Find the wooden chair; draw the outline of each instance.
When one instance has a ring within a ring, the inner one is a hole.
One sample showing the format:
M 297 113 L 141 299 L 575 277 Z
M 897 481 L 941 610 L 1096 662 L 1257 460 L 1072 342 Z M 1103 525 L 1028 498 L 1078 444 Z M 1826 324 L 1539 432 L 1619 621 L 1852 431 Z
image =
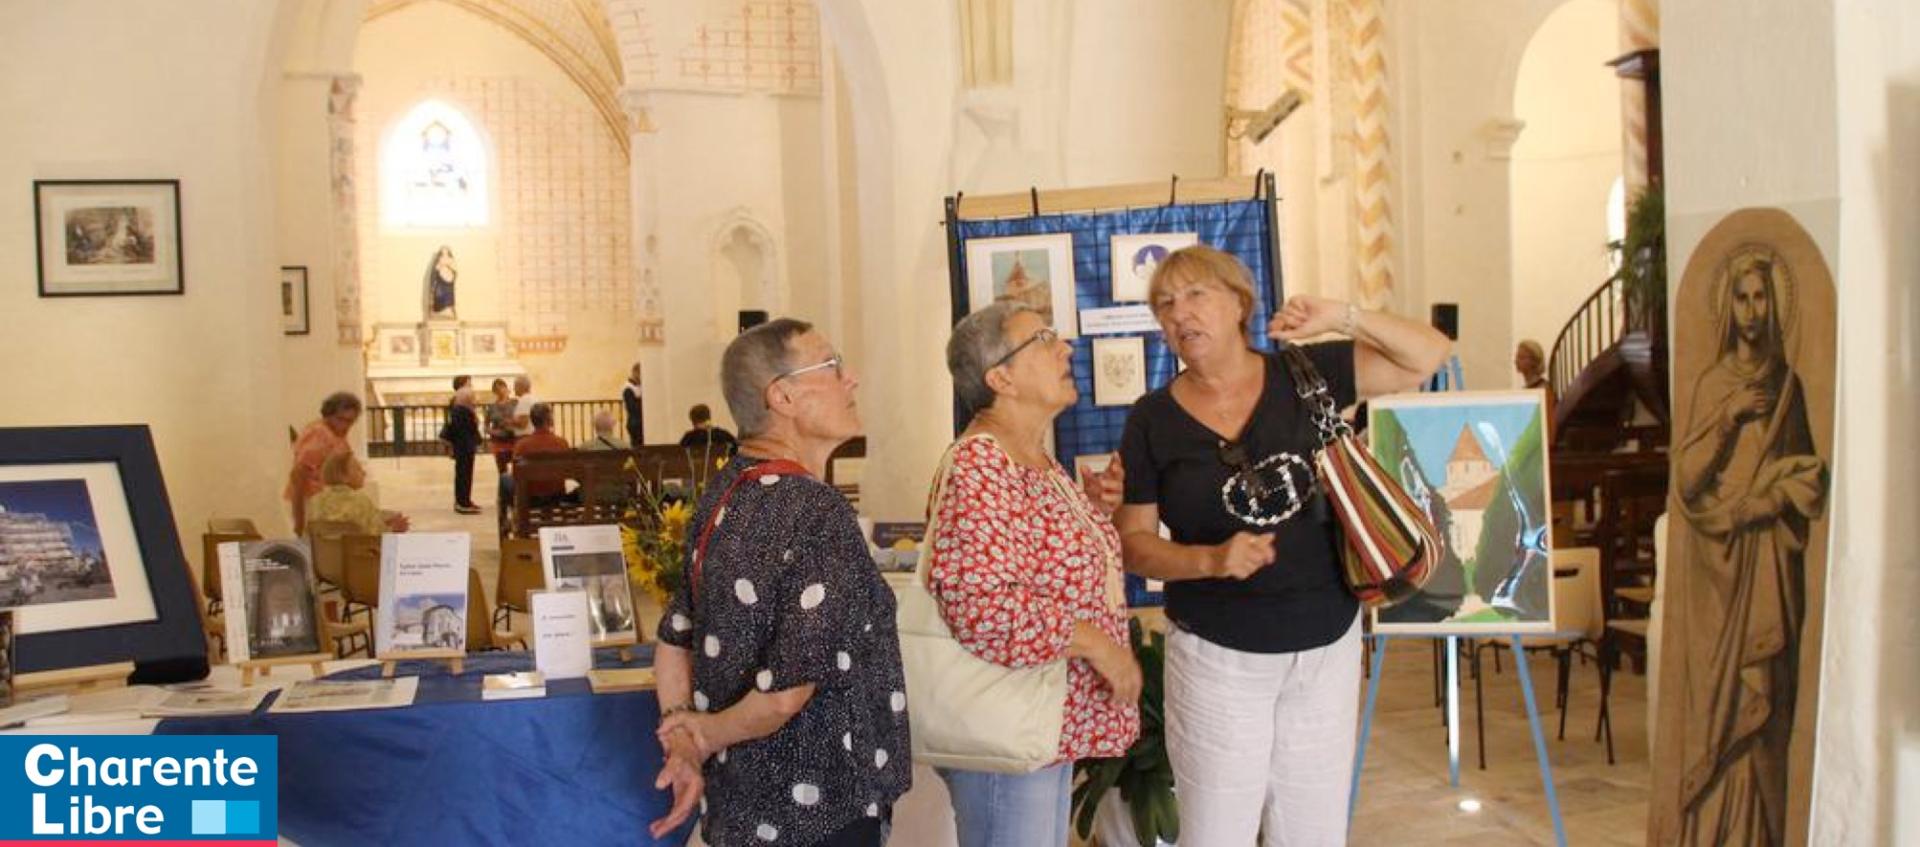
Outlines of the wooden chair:
M 544 572 L 538 539 L 516 539 L 502 541 L 500 553 L 500 563 L 495 590 L 496 601 L 490 624 L 497 629 L 511 627 L 513 612 L 526 614 L 530 611 L 529 592 L 545 589 Z
M 203 627 L 208 637 L 218 643 L 223 653 L 226 647 L 222 580 L 219 561 L 219 548 L 220 544 L 260 540 L 261 536 L 256 532 L 245 531 L 253 525 L 244 518 L 235 523 L 222 525 L 234 531 L 220 532 L 210 531 L 202 535 L 202 559 L 201 588 L 204 599 Z M 209 521 L 210 528 L 216 521 Z
M 314 520 L 307 523 L 308 540 L 313 558 L 314 573 L 323 593 L 337 592 L 344 579 L 345 563 L 345 538 L 359 532 L 359 526 L 348 522 Z
M 1601 704 L 1596 726 L 1596 740 L 1605 739 L 1609 765 L 1616 762 L 1611 732 L 1610 695 L 1613 670 L 1623 657 L 1631 659 L 1635 673 L 1644 672 L 1656 570 L 1654 528 L 1666 505 L 1668 481 L 1666 466 L 1655 468 L 1610 471 L 1602 477 L 1600 517 L 1595 531 L 1600 550 L 1602 634 L 1598 644 L 1601 679 Z
M 467 627 L 467 652 L 507 649 L 528 649 L 528 637 L 523 630 L 497 628 L 490 623 L 495 618 L 485 595 L 483 582 L 477 569 L 469 568 Z
M 1564 739 L 1571 666 L 1574 655 L 1597 644 L 1601 636 L 1598 584 L 1599 579 L 1598 550 L 1594 548 L 1563 548 L 1550 551 L 1553 580 L 1551 587 L 1553 594 L 1552 631 L 1544 634 L 1523 636 L 1520 644 L 1524 653 L 1545 652 L 1554 657 L 1557 665 L 1556 708 L 1560 711 L 1559 738 Z M 1473 673 L 1475 684 L 1480 769 L 1485 768 L 1484 715 L 1480 701 L 1482 692 L 1479 654 L 1482 649 L 1492 649 L 1497 663 L 1500 649 L 1511 649 L 1511 641 L 1494 639 L 1477 644 L 1473 654 Z M 1514 661 L 1526 661 L 1524 655 Z
M 370 621 L 379 601 L 381 558 L 381 536 L 355 534 L 343 537 L 343 545 L 345 549 L 343 580 L 340 584 L 342 597 L 347 605 L 342 619 L 349 622 L 363 609 Z

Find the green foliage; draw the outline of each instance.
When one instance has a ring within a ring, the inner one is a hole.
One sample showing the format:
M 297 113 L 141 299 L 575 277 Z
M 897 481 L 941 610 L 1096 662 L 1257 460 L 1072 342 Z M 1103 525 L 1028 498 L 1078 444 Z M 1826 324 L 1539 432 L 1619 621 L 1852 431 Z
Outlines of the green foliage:
M 1130 623 L 1132 648 L 1144 676 L 1140 702 L 1142 726 L 1139 738 L 1122 758 L 1086 759 L 1075 764 L 1079 781 L 1071 795 L 1075 826 L 1082 840 L 1090 837 L 1098 806 L 1108 791 L 1117 787 L 1131 814 L 1136 836 L 1143 845 L 1155 845 L 1158 840 L 1177 841 L 1179 829 L 1177 801 L 1173 792 L 1173 776 L 1165 745 L 1164 678 L 1165 658 L 1165 637 L 1159 633 L 1147 633 L 1137 619 Z
M 1664 196 L 1663 189 L 1657 184 L 1646 188 L 1629 201 L 1624 239 L 1609 242 L 1608 248 L 1617 254 L 1618 268 L 1612 279 L 1621 281 L 1626 297 L 1628 319 L 1631 327 L 1646 329 L 1660 325 L 1653 316 L 1664 315 L 1667 303 L 1667 275 Z

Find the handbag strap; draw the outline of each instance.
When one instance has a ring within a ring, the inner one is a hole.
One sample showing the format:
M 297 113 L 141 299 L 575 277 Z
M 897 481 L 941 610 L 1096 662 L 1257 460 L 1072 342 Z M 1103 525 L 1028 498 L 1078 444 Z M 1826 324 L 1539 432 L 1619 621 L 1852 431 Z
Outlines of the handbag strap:
M 697 605 L 701 583 L 701 574 L 708 543 L 733 494 L 745 482 L 775 475 L 794 475 L 811 478 L 811 474 L 805 467 L 790 459 L 774 459 L 759 463 L 739 474 L 723 492 L 704 525 L 697 541 L 692 562 L 693 570 L 690 583 L 692 596 Z
M 1293 378 L 1297 395 L 1308 407 L 1323 448 L 1340 438 L 1353 437 L 1353 431 L 1350 425 L 1340 417 L 1327 383 L 1312 363 L 1311 359 L 1295 344 L 1288 344 L 1281 348 L 1281 355 Z

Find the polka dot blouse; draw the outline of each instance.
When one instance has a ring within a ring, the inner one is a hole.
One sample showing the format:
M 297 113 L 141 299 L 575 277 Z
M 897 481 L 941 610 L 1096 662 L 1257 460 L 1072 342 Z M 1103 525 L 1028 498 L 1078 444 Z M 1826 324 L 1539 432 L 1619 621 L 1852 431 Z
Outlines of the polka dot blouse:
M 714 713 L 735 704 L 752 690 L 777 691 L 812 683 L 816 691 L 802 711 L 774 734 L 718 752 L 705 765 L 707 811 L 702 834 L 711 845 L 813 844 L 863 816 L 880 816 L 911 783 L 905 689 L 895 625 L 895 600 L 872 560 L 850 504 L 828 484 L 806 476 L 769 476 L 741 483 L 719 515 L 702 562 L 697 600 L 688 586 L 675 595 L 658 630 L 659 641 L 692 651 L 693 708 Z M 757 458 L 737 457 L 713 477 L 691 523 L 690 551 L 721 495 Z

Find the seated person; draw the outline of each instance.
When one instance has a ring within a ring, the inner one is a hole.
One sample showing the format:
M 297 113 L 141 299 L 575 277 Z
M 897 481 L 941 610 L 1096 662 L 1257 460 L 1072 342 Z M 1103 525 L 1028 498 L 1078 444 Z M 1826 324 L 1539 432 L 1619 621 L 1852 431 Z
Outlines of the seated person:
M 374 535 L 390 532 L 406 532 L 411 523 L 405 514 L 381 510 L 363 489 L 366 472 L 351 452 L 339 452 L 326 457 L 321 468 L 322 489 L 307 500 L 305 516 L 309 525 L 314 521 L 335 521 L 353 525 L 360 534 Z
M 566 439 L 553 431 L 553 411 L 547 403 L 536 403 L 528 414 L 533 430 L 515 441 L 512 453 L 515 462 L 528 455 L 544 453 L 568 452 L 573 448 Z M 529 484 L 528 494 L 531 502 L 538 506 L 548 506 L 563 502 L 568 497 L 564 481 L 540 481 Z M 510 500 L 512 490 L 510 478 L 502 478 L 503 495 Z
M 729 454 L 737 447 L 737 440 L 733 434 L 722 428 L 713 425 L 711 421 L 711 409 L 705 404 L 696 404 L 690 410 L 690 419 L 693 426 L 679 441 L 679 445 L 684 448 L 709 448 L 718 453 L 723 452 Z
M 593 416 L 594 438 L 583 444 L 579 449 L 589 451 L 622 451 L 631 449 L 629 443 L 614 434 L 616 420 L 613 412 L 602 410 Z

